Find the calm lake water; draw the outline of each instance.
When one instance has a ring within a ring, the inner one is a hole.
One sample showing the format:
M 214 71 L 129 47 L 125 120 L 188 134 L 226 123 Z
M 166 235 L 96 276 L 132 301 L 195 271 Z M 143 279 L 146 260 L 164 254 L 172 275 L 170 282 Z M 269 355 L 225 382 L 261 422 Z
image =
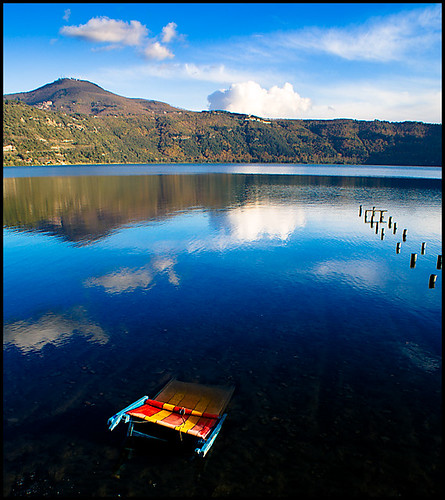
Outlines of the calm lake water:
M 4 496 L 303 496 L 322 497 L 437 495 L 442 493 L 441 367 L 442 271 L 435 267 L 441 253 L 441 170 L 376 167 L 233 166 L 169 166 L 4 168 L 4 386 Z M 106 419 L 143 395 L 154 396 L 172 376 L 184 381 L 236 386 L 222 430 L 207 458 L 190 460 L 190 450 L 179 442 L 170 446 L 125 441 L 125 426 L 109 432 Z M 388 210 L 377 230 L 364 220 L 364 209 Z M 434 288 L 429 287 L 430 274 L 438 275 Z M 395 233 L 388 223 L 389 216 L 398 225 Z M 417 253 L 415 267 L 410 266 L 411 253 Z

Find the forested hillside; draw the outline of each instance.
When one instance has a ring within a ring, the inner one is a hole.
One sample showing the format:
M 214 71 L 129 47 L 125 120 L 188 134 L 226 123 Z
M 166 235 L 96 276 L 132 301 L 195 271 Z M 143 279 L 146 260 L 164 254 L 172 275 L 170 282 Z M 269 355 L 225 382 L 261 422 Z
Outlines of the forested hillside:
M 183 110 L 149 112 L 123 115 L 68 113 L 43 109 L 14 100 L 4 99 L 3 120 L 4 166 L 66 164 L 196 162 L 319 163 L 348 164 L 376 164 L 436 166 L 442 164 L 442 125 L 416 122 L 393 123 L 380 121 L 332 120 L 271 120 L 220 111 L 195 112 Z

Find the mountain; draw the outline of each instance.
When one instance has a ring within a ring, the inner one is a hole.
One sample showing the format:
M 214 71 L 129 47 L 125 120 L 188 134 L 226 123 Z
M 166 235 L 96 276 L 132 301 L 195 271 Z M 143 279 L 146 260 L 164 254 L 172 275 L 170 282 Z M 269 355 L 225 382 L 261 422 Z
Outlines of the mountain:
M 411 122 L 364 121 L 347 119 L 325 120 L 280 119 L 268 120 L 249 115 L 217 111 L 194 112 L 172 107 L 166 103 L 141 99 L 132 99 L 113 94 L 90 82 L 71 79 L 61 79 L 30 92 L 5 95 L 3 102 L 3 149 L 5 166 L 62 164 L 155 163 L 195 163 L 210 162 L 340 164 L 356 164 L 438 166 L 442 164 L 442 125 Z
M 87 81 L 70 78 L 62 78 L 32 91 L 5 95 L 3 99 L 19 101 L 39 109 L 64 112 L 70 114 L 76 113 L 89 115 L 106 116 L 141 114 L 149 112 L 159 113 L 177 111 L 178 109 L 160 101 L 129 98 L 123 97 L 107 91 L 95 84 Z

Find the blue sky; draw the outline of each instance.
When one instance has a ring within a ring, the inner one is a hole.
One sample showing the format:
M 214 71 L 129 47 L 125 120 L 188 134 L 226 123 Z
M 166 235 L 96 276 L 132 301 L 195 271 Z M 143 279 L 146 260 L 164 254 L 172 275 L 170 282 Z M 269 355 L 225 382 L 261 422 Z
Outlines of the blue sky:
M 158 100 L 189 110 L 223 109 L 273 118 L 310 118 L 321 119 L 350 118 L 363 120 L 414 121 L 441 123 L 441 68 L 442 6 L 437 3 L 338 3 L 207 3 L 7 3 L 3 5 L 4 21 L 4 93 L 29 91 L 62 77 L 85 78 L 118 95 Z

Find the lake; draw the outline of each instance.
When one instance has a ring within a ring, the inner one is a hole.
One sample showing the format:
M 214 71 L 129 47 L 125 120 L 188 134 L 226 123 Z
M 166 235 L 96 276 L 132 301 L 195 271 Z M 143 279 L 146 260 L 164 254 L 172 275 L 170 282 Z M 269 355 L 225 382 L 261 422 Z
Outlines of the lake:
M 441 168 L 257 165 L 100 166 L 3 168 L 4 257 L 4 339 L 3 370 L 4 453 L 3 496 L 266 496 L 430 496 L 442 494 L 442 272 L 436 264 L 441 251 Z M 126 441 L 124 424 L 110 433 L 106 419 L 144 395 L 154 396 L 172 377 L 188 382 L 236 386 L 220 436 L 205 459 L 192 458 L 186 445 Z M 378 210 L 371 226 L 368 209 Z

